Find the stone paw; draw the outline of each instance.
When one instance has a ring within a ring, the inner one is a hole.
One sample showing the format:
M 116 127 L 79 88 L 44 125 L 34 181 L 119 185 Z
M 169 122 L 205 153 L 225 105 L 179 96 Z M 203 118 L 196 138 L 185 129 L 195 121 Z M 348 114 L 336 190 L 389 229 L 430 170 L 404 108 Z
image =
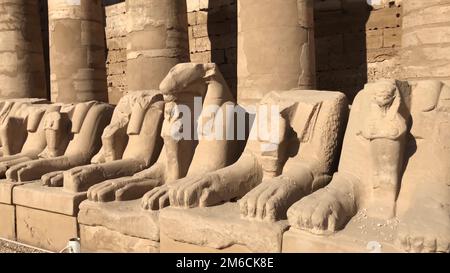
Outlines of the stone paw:
M 343 228 L 353 215 L 350 215 L 340 200 L 326 190 L 328 189 L 322 189 L 302 199 L 289 208 L 287 213 L 290 224 L 295 228 L 306 230 L 312 233 L 321 235 L 333 233 Z
M 131 177 L 123 177 L 121 178 L 108 180 L 94 185 L 88 189 L 87 195 L 89 200 L 97 202 L 102 202 L 123 201 L 132 200 L 140 198 L 147 192 L 152 189 L 159 185 L 159 180 L 142 180 L 141 178 Z
M 43 186 L 54 187 L 62 187 L 64 183 L 63 172 L 61 171 L 56 171 L 44 175 L 41 177 L 42 183 Z
M 450 215 L 448 209 L 436 205 L 434 208 L 428 208 L 422 207 L 408 211 L 400 218 L 399 229 L 396 243 L 407 252 L 418 253 L 433 253 L 437 252 L 446 253 L 450 253 Z
M 292 190 L 287 183 L 283 183 L 283 181 L 272 181 L 263 182 L 243 197 L 239 202 L 240 212 L 242 217 L 261 221 L 274 222 L 282 219 L 286 219 L 286 212 L 288 208 L 293 202 L 290 196 Z
M 146 210 L 154 210 L 154 211 L 162 209 L 170 205 L 169 197 L 168 193 L 169 189 L 167 185 L 164 185 L 159 187 L 155 188 L 147 193 L 142 197 L 141 203 L 141 207 Z
M 202 176 L 192 178 L 188 178 L 182 179 L 175 183 L 169 186 L 169 198 L 171 206 L 187 208 L 200 207 L 205 207 L 216 204 L 218 201 L 217 197 L 215 194 L 215 184 L 219 182 L 219 177 L 214 174 L 207 174 Z

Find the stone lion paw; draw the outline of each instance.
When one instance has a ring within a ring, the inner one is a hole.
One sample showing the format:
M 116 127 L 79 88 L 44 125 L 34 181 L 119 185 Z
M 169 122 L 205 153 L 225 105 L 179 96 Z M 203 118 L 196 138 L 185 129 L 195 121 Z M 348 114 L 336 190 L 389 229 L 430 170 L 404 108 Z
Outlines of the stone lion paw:
M 346 213 L 346 210 L 339 200 L 324 189 L 322 189 L 302 199 L 296 203 L 290 208 L 288 209 L 287 213 L 289 221 L 293 227 L 309 231 L 309 232 L 320 235 L 333 233 L 343 228 L 350 219 L 352 217 Z
M 6 176 L 9 180 L 17 182 L 21 182 L 33 180 L 33 171 L 36 166 L 37 165 L 32 162 L 28 162 L 30 163 L 25 163 L 16 165 L 12 167 L 6 172 Z
M 168 193 L 169 189 L 167 185 L 165 185 L 155 188 L 147 193 L 142 197 L 141 203 L 141 207 L 146 210 L 159 210 L 170 205 Z
M 244 196 L 239 202 L 240 212 L 242 217 L 263 221 L 274 222 L 286 218 L 286 212 L 289 206 L 289 195 L 291 190 L 289 186 L 279 181 L 270 181 L 262 183 Z
M 63 173 L 62 171 L 56 171 L 44 175 L 41 177 L 42 183 L 43 186 L 54 187 L 62 187 L 64 182 Z
M 217 201 L 215 197 L 215 186 L 219 179 L 218 175 L 212 174 L 208 174 L 203 176 L 192 178 L 183 179 L 169 187 L 169 198 L 171 206 L 187 208 L 200 207 L 206 207 L 210 205 L 214 205 Z
M 441 207 L 435 207 L 432 209 L 426 209 L 422 207 L 407 212 L 404 216 L 400 217 L 399 230 L 397 238 L 397 244 L 407 252 L 420 253 L 433 253 L 437 252 L 448 253 L 450 252 L 450 216 L 448 210 Z

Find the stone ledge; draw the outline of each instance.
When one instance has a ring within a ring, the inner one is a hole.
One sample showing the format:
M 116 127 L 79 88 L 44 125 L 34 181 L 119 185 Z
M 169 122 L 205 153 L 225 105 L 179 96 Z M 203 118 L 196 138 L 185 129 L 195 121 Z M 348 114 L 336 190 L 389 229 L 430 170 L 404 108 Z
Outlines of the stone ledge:
M 267 223 L 252 221 L 241 219 L 237 203 L 228 203 L 223 205 L 207 208 L 182 209 L 172 208 L 163 209 L 160 214 L 160 225 L 161 233 L 173 240 L 183 243 L 192 244 L 201 247 L 217 249 L 226 249 L 235 246 L 243 246 L 253 252 L 261 252 L 274 253 L 281 252 L 282 234 L 288 227 L 287 221 L 282 221 L 275 223 Z M 162 244 L 160 248 L 167 252 L 174 251 L 167 247 Z
M 102 226 L 109 229 L 126 235 L 159 242 L 160 231 L 159 226 L 159 212 L 146 211 L 140 208 L 140 200 L 103 203 L 88 201 L 88 200 L 81 203 L 78 218 L 79 223 L 88 226 Z
M 72 216 L 76 216 L 78 212 L 78 208 L 80 203 L 87 198 L 87 192 L 78 193 L 74 193 L 66 191 L 59 187 L 50 187 L 42 186 L 41 182 L 36 182 L 13 188 L 13 201 L 15 205 L 20 205 L 26 207 Z

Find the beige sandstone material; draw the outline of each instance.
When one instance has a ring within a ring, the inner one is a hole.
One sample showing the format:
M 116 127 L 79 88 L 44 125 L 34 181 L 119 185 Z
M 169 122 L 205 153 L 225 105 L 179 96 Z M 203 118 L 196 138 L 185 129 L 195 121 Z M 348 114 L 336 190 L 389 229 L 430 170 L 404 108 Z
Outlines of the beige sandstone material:
M 27 112 L 25 117 L 18 117 L 12 118 L 10 117 L 7 123 L 2 125 L 0 129 L 0 138 L 2 138 L 3 150 L 10 156 L 3 156 L 0 160 L 0 177 L 5 178 L 5 173 L 11 166 L 31 160 L 38 159 L 39 154 L 43 152 L 47 145 L 45 131 L 46 118 L 51 115 L 51 113 L 59 110 L 62 106 L 46 104 L 40 105 L 32 105 L 27 107 Z M 21 136 L 26 129 L 26 138 L 24 142 L 19 141 Z M 20 148 L 20 153 L 12 153 L 11 150 L 18 150 Z M 18 146 L 19 142 L 24 144 L 19 147 L 7 147 L 10 146 Z
M 189 61 L 189 45 L 188 41 L 186 1 L 160 0 L 126 0 L 127 28 L 127 83 L 128 91 L 151 90 L 158 89 L 159 85 L 172 67 L 179 63 Z
M 244 104 L 247 100 L 256 103 L 272 90 L 307 89 L 315 89 L 315 70 L 313 0 L 241 0 L 237 1 L 238 9 L 238 102 Z
M 162 95 L 156 91 L 143 91 L 139 92 L 133 92 L 122 99 L 116 108 L 110 123 L 103 132 L 102 137 L 102 141 L 103 145 L 99 152 L 91 161 L 95 164 L 79 166 L 58 174 L 48 174 L 43 177 L 43 184 L 52 187 L 60 187 L 64 186 L 65 190 L 73 192 L 83 192 L 87 191 L 89 187 L 106 180 L 132 175 L 152 165 L 156 160 L 162 148 L 162 140 L 159 134 L 162 125 L 164 104 Z
M 222 248 L 234 244 L 241 244 L 256 252 L 281 252 L 282 233 L 288 226 L 281 220 L 286 219 L 286 211 L 293 203 L 327 184 L 331 179 L 336 156 L 341 142 L 348 110 L 345 97 L 342 93 L 301 90 L 292 91 L 272 92 L 261 101 L 259 107 L 268 106 L 278 106 L 277 115 L 270 117 L 278 120 L 278 127 L 270 127 L 268 134 L 273 135 L 280 135 L 278 142 L 266 137 L 261 123 L 272 123 L 276 122 L 257 115 L 252 131 L 258 138 L 248 140 L 246 149 L 240 159 L 231 166 L 195 177 L 189 177 L 169 185 L 168 196 L 172 207 L 188 208 L 212 206 L 240 198 L 236 209 L 223 207 L 191 210 L 170 209 L 161 211 L 161 231 L 168 237 L 180 242 L 212 248 Z M 192 216 L 190 229 L 185 232 L 178 232 L 170 227 L 176 217 L 183 219 L 185 212 Z M 249 226 L 262 229 L 267 226 L 268 233 L 261 236 L 253 236 Z M 219 243 L 214 237 L 205 236 L 205 225 L 215 231 L 223 242 Z M 222 223 L 219 215 L 231 215 L 226 221 L 229 228 L 219 228 Z M 266 237 L 271 237 L 270 243 L 264 241 Z M 227 211 L 233 209 L 234 213 Z
M 51 105 L 48 110 L 53 109 L 57 112 L 49 111 L 45 114 L 45 118 L 41 119 L 40 127 L 42 122 L 44 122 L 45 138 L 46 148 L 37 156 L 46 158 L 59 156 L 63 154 L 69 142 L 69 119 L 72 115 L 74 106 L 70 105 Z M 9 219 L 0 222 L 0 237 L 9 238 L 7 239 L 16 240 L 16 209 L 13 203 L 13 189 L 17 186 L 23 185 L 25 183 L 4 180 L 0 180 L 0 205 L 2 208 L 0 211 L 0 219 Z M 10 112 L 16 115 L 21 112 L 11 107 Z M 32 148 L 41 141 L 33 142 L 35 143 L 30 142 Z M 31 139 L 34 137 L 40 138 L 40 134 L 36 134 Z M 25 106 L 24 110 L 27 109 L 31 106 Z M 49 141 L 47 139 L 47 135 L 50 136 Z M 1 163 L 8 163 L 6 160 Z M 9 167 L 15 166 L 12 163 Z
M 206 127 L 209 121 L 225 117 L 217 113 L 221 111 L 226 111 L 227 106 L 234 106 L 233 98 L 220 72 L 215 64 L 202 64 L 186 63 L 175 66 L 168 74 L 161 84 L 161 91 L 165 96 L 165 117 L 161 134 L 164 140 L 164 146 L 158 161 L 151 167 L 132 176 L 106 181 L 90 188 L 88 192 L 89 201 L 82 202 L 80 213 L 80 225 L 86 230 L 91 226 L 104 226 L 102 233 L 106 236 L 112 232 L 119 232 L 124 235 L 151 240 L 159 247 L 159 223 L 157 211 L 146 211 L 159 208 L 159 203 L 155 204 L 146 198 L 154 196 L 149 194 L 131 204 L 130 208 L 122 212 L 122 208 L 126 207 L 130 204 L 123 200 L 137 199 L 160 184 L 169 184 L 178 179 L 187 176 L 203 173 L 210 170 L 215 170 L 231 164 L 235 161 L 238 142 L 233 140 L 229 141 L 224 138 L 229 129 L 230 123 L 221 123 L 223 131 L 222 140 L 206 139 L 207 133 Z M 154 215 L 154 224 L 138 225 L 138 218 L 132 216 L 141 214 Z M 194 96 L 203 98 L 203 111 L 198 113 L 194 111 Z M 113 243 L 107 246 L 104 238 L 96 237 L 102 242 L 102 247 L 110 250 L 123 251 L 123 248 L 119 248 Z M 194 124 L 180 126 L 183 118 L 197 119 L 199 123 L 198 128 L 194 128 Z M 189 117 L 183 116 L 177 111 L 187 106 L 190 110 Z M 109 215 L 109 221 L 104 221 L 106 216 L 96 218 L 85 216 L 97 210 L 94 215 Z M 142 235 L 143 231 L 151 232 L 158 236 L 149 238 Z M 187 133 L 186 138 L 178 139 L 174 133 Z M 212 113 L 205 110 L 207 105 L 216 107 Z M 199 141 L 194 138 L 194 130 L 202 136 Z M 130 219 L 128 225 L 118 225 L 126 219 Z M 120 202 L 102 203 L 115 200 Z M 132 230 L 124 228 L 132 225 Z M 216 133 L 213 128 L 210 134 Z M 157 190 L 165 190 L 166 186 Z M 87 238 L 82 238 L 83 242 Z
M 401 71 L 400 75 L 403 79 L 411 81 L 429 80 L 433 79 L 442 81 L 448 85 L 450 84 L 450 0 L 430 0 L 426 1 L 418 0 L 405 0 L 403 4 L 402 34 L 401 65 Z
M 44 154 L 41 159 L 30 161 L 15 165 L 6 172 L 6 178 L 12 181 L 23 182 L 36 180 L 41 178 L 45 173 L 44 181 L 60 174 L 60 171 L 65 170 L 88 163 L 93 156 L 101 148 L 101 133 L 110 120 L 113 111 L 113 107 L 107 104 L 90 101 L 92 102 L 80 103 L 75 106 L 71 120 L 70 132 L 63 132 L 58 129 L 60 124 L 53 124 L 59 122 L 63 119 L 62 114 L 57 112 L 52 113 L 56 120 L 51 123 L 46 131 L 47 149 L 50 158 L 45 158 Z M 64 152 L 64 155 L 59 156 L 58 146 L 58 142 L 69 137 L 72 133 L 71 139 Z M 55 158 L 55 152 L 57 153 Z
M 61 114 L 57 112 L 53 113 L 50 126 L 47 130 L 47 153 L 49 157 L 27 162 L 13 166 L 6 173 L 7 179 L 21 183 L 28 182 L 21 186 L 14 187 L 12 199 L 17 211 L 16 219 L 17 239 L 28 244 L 54 251 L 59 251 L 66 245 L 68 240 L 74 237 L 79 237 L 76 216 L 80 202 L 86 198 L 86 192 L 72 191 L 64 191 L 60 188 L 48 187 L 43 186 L 42 183 L 59 177 L 63 171 L 78 166 L 86 164 L 99 150 L 101 146 L 101 134 L 111 118 L 113 109 L 110 105 L 93 101 L 84 103 L 77 103 L 70 118 L 71 123 L 70 132 L 72 136 L 63 156 L 55 156 L 55 152 L 59 151 L 56 141 L 70 134 L 60 135 L 54 129 L 60 128 L 59 124 L 53 128 L 55 122 L 61 121 Z M 41 224 L 42 219 L 47 223 Z M 37 183 L 28 183 L 33 181 Z
M 449 252 L 450 243 L 449 188 L 450 153 L 448 148 L 449 116 L 449 87 L 438 81 L 421 81 L 409 87 L 403 83 L 392 81 L 383 81 L 366 85 L 364 90 L 360 92 L 355 100 L 347 129 L 338 172 L 328 186 L 299 201 L 288 210 L 288 217 L 293 229 L 305 230 L 316 234 L 333 236 L 321 238 L 324 245 L 340 236 L 340 229 L 344 234 L 355 227 L 346 225 L 359 212 L 367 210 L 367 216 L 382 221 L 399 221 L 395 236 L 383 242 L 395 246 L 397 251 L 420 252 Z M 390 149 L 373 149 L 375 140 L 389 145 Z M 371 239 L 363 234 L 355 237 L 363 242 Z M 294 240 L 290 234 L 289 240 Z
M 0 80 L 1 84 L 0 89 L 0 98 L 47 98 L 45 66 L 44 62 L 43 43 L 41 31 L 41 22 L 39 12 L 39 0 L 0 0 Z
M 4 100 L 0 100 L 0 155 L 5 156 L 13 155 L 20 152 L 27 136 L 26 119 L 30 111 L 29 107 L 35 104 L 39 105 L 48 103 L 43 99 L 6 99 Z
M 107 90 L 105 60 L 105 33 L 103 19 L 102 0 L 79 0 L 75 1 L 59 0 L 48 0 L 48 7 L 49 15 L 50 57 L 51 101 L 70 103 L 79 102 L 85 102 L 93 100 L 103 101 L 107 101 Z

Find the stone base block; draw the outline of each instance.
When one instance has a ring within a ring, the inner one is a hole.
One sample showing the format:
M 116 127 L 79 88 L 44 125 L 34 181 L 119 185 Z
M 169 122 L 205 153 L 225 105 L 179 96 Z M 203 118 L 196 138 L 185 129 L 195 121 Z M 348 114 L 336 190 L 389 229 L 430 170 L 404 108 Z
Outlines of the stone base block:
M 80 203 L 87 198 L 87 193 L 85 192 L 76 193 L 67 191 L 60 187 L 52 187 L 42 186 L 42 181 L 37 181 L 39 182 L 26 184 L 18 187 L 15 187 L 13 193 L 13 202 L 14 204 L 41 210 L 72 216 L 76 216 L 78 213 Z
M 0 180 L 0 203 L 9 204 L 13 204 L 12 199 L 13 201 L 13 189 L 17 186 L 23 185 L 23 183 L 17 183 L 9 182 L 3 179 L 4 180 Z
M 159 243 L 151 240 L 125 235 L 119 232 L 100 226 L 89 226 L 80 224 L 80 232 L 82 251 L 90 253 L 94 252 L 111 253 L 109 252 L 120 253 L 159 253 Z
M 236 244 L 232 245 L 232 246 L 219 249 L 209 247 L 201 246 L 193 244 L 180 242 L 174 240 L 168 237 L 162 233 L 161 236 L 161 247 L 160 252 L 163 253 L 251 253 L 250 249 L 245 246 Z
M 11 182 L 1 178 L 0 183 L 0 237 L 11 240 L 16 240 L 16 222 L 15 207 L 13 204 L 13 189 L 19 186 L 24 185 L 24 183 L 18 182 Z
M 283 253 L 368 253 L 372 252 L 377 253 L 395 253 L 402 252 L 394 243 L 397 231 L 397 225 L 395 221 L 390 222 L 371 218 L 359 219 L 356 216 L 346 227 L 345 229 L 334 234 L 326 236 L 315 235 L 308 232 L 292 228 L 283 234 Z
M 17 205 L 16 208 L 16 214 L 17 240 L 24 243 L 44 249 L 52 251 L 59 251 L 63 249 L 71 238 L 79 237 L 77 221 L 76 217 L 41 210 L 29 208 Z
M 287 221 L 282 221 L 275 223 L 267 223 L 252 221 L 240 218 L 239 209 L 237 203 L 228 203 L 223 205 L 207 208 L 182 209 L 170 208 L 163 209 L 160 213 L 161 245 L 161 251 L 166 252 L 234 252 L 248 252 L 271 253 L 281 252 L 282 236 L 284 232 L 288 227 Z
M 15 212 L 15 206 L 6 204 L 0 204 L 0 237 L 3 238 L 11 240 L 16 240 L 16 236 L 15 217 L 16 217 Z
M 81 240 L 83 251 L 92 252 L 159 252 L 160 243 L 159 212 L 147 211 L 142 209 L 140 205 L 140 200 L 117 202 L 100 203 L 86 200 L 80 206 L 80 210 L 78 217 L 80 225 Z

